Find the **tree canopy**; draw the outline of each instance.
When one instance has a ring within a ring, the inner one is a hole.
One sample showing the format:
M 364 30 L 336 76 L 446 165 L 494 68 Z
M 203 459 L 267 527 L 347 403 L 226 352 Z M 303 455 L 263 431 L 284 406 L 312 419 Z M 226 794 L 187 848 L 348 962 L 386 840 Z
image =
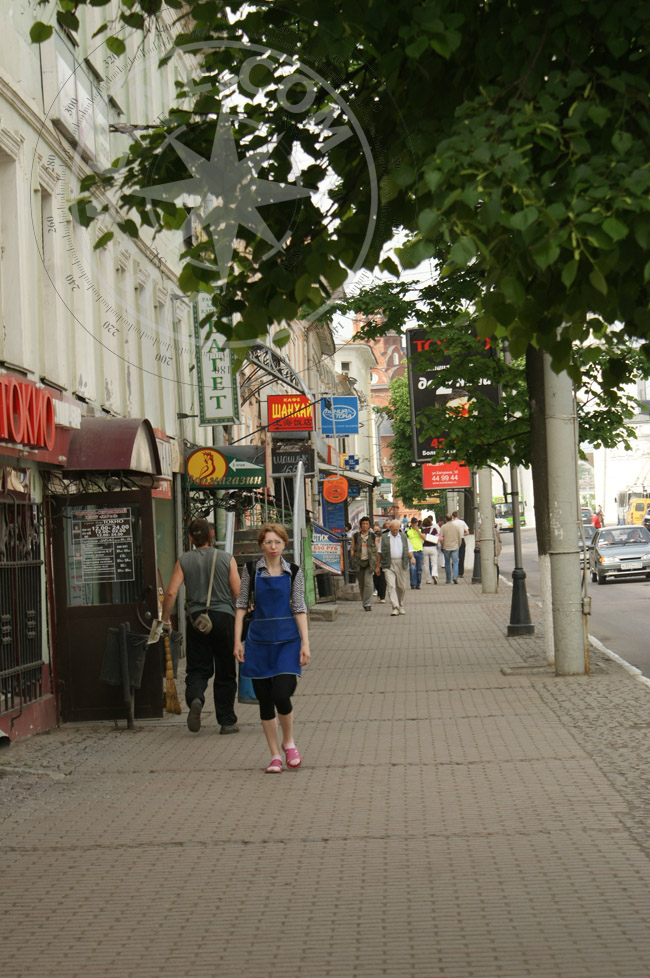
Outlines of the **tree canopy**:
M 166 7 L 179 12 L 173 47 L 195 52 L 196 76 L 179 79 L 176 104 L 152 128 L 138 132 L 129 153 L 113 170 L 86 179 L 79 214 L 90 221 L 104 188 L 118 188 L 122 206 L 154 229 L 181 226 L 187 219 L 186 199 L 157 199 L 152 187 L 187 180 L 191 162 L 223 159 L 222 130 L 226 119 L 239 159 L 254 160 L 264 223 L 251 216 L 250 187 L 232 191 L 240 198 L 234 234 L 219 213 L 188 249 L 180 287 L 212 291 L 221 331 L 244 343 L 265 333 L 269 324 L 318 315 L 352 268 L 399 270 L 382 250 L 401 229 L 407 238 L 397 258 L 406 267 L 434 257 L 445 275 L 468 266 L 478 271 L 484 287 L 476 302 L 476 325 L 482 336 L 507 337 L 515 358 L 531 343 L 550 351 L 556 368 L 566 367 L 578 382 L 583 365 L 577 351 L 594 337 L 613 336 L 607 371 L 616 380 L 627 376 L 627 363 L 617 352 L 631 339 L 650 353 L 650 112 L 650 12 L 641 0 L 565 0 L 557 4 L 460 0 L 331 0 L 282 1 L 121 0 L 118 22 L 106 25 L 107 44 L 117 57 L 124 57 L 123 31 L 152 31 Z M 86 0 L 56 0 L 59 23 L 72 32 Z M 40 22 L 31 30 L 34 42 L 46 41 L 48 28 Z M 304 190 L 271 195 L 270 183 Z M 225 275 L 231 239 L 236 253 Z

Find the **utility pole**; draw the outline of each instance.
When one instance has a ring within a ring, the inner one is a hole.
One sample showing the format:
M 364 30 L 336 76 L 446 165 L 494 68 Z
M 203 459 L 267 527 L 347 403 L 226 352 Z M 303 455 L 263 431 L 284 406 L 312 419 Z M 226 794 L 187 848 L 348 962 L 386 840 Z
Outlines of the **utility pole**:
M 480 556 L 479 533 L 479 518 L 478 495 L 478 474 L 476 468 L 472 472 L 473 509 L 474 547 L 474 560 L 472 578 L 471 580 L 472 584 L 481 583 L 481 569 Z
M 567 373 L 556 374 L 552 369 L 550 355 L 544 353 L 544 375 L 546 422 L 548 453 L 548 478 L 550 521 L 550 546 L 551 582 L 555 652 L 555 673 L 560 676 L 581 675 L 586 674 L 586 633 L 582 602 L 579 550 L 577 471 L 576 409 L 572 383 Z
M 484 467 L 479 470 L 478 476 L 479 490 L 479 506 L 481 522 L 480 535 L 480 557 L 482 593 L 497 593 L 497 580 L 495 559 L 494 524 L 492 493 L 492 480 L 490 468 Z

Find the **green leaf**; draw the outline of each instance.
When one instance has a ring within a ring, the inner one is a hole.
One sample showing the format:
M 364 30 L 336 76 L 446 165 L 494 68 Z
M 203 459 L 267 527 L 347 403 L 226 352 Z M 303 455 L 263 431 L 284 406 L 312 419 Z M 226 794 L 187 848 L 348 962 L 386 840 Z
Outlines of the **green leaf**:
M 131 219 L 127 219 L 123 222 L 118 222 L 117 226 L 124 233 L 128 235 L 133 238 L 138 238 L 139 234 L 138 228 L 135 222 Z
M 98 250 L 104 247 L 108 242 L 114 238 L 114 231 L 109 231 L 100 236 L 100 237 L 93 246 L 93 250 Z
M 589 118 L 601 128 L 608 120 L 611 114 L 609 110 L 604 106 L 594 104 L 589 107 L 588 114 Z
M 593 287 L 603 295 L 607 295 L 607 283 L 604 277 L 598 268 L 595 265 L 590 274 L 589 279 Z
M 529 206 L 513 214 L 510 221 L 511 227 L 517 230 L 524 231 L 535 223 L 538 217 L 538 209 L 532 206 Z
M 532 249 L 532 255 L 534 260 L 539 267 L 544 270 L 554 263 L 557 259 L 560 253 L 560 248 L 552 238 L 548 238 Z
M 455 243 L 451 249 L 449 258 L 459 266 L 465 266 L 478 254 L 478 249 L 474 240 L 470 236 L 465 236 Z
M 144 25 L 144 17 L 142 13 L 134 12 L 136 13 L 122 14 L 120 19 L 128 26 L 135 29 L 142 29 Z
M 613 217 L 611 217 L 603 221 L 602 228 L 615 242 L 626 237 L 629 231 L 628 227 L 620 221 Z
M 434 228 L 439 218 L 439 215 L 437 211 L 431 208 L 426 208 L 418 215 L 418 226 L 421 232 L 426 235 Z
M 633 142 L 633 138 L 631 134 L 623 131 L 617 130 L 612 137 L 611 141 L 614 148 L 621 156 L 625 156 L 629 150 Z
M 499 281 L 499 285 L 504 296 L 515 305 L 520 305 L 524 303 L 526 297 L 526 293 L 522 284 L 518 279 L 511 275 L 506 275 Z
M 106 39 L 106 45 L 111 52 L 119 56 L 123 54 L 126 50 L 126 46 L 123 40 L 116 36 L 111 36 Z
M 79 20 L 72 12 L 66 11 L 58 11 L 56 15 L 57 21 L 61 27 L 73 32 L 79 31 Z
M 53 32 L 53 25 L 47 25 L 39 21 L 33 24 L 29 32 L 32 43 L 39 44 L 50 38 Z
M 69 209 L 73 220 L 80 225 L 85 228 L 89 227 L 92 222 L 97 216 L 98 213 L 92 202 L 87 199 L 81 199 L 74 202 Z
M 644 267 L 644 282 L 647 283 L 650 279 L 650 260 L 649 260 Z
M 295 296 L 298 303 L 302 302 L 306 297 L 312 285 L 312 276 L 309 274 L 303 274 L 298 280 L 295 286 L 294 291 Z
M 576 276 L 578 268 L 578 260 L 573 259 L 564 266 L 561 274 L 561 278 L 563 283 L 568 290 L 571 286 Z
M 421 36 L 405 48 L 406 57 L 418 59 L 429 46 L 428 38 Z
M 279 348 L 282 348 L 287 345 L 290 341 L 292 334 L 290 329 L 284 328 L 275 333 L 272 338 L 273 345 Z
M 108 26 L 107 23 L 103 23 L 92 35 L 92 39 L 96 37 L 107 30 Z
M 408 165 L 404 165 L 391 171 L 390 176 L 395 183 L 401 188 L 403 188 L 411 184 L 415 180 L 416 174 L 414 168 Z
M 449 59 L 451 55 L 460 45 L 462 38 L 459 32 L 452 30 L 437 35 L 432 38 L 430 43 L 432 48 L 445 59 Z
M 184 266 L 179 276 L 178 283 L 180 290 L 185 294 L 190 295 L 196 292 L 200 286 L 199 280 L 194 276 L 194 267 L 191 262 L 184 265 Z

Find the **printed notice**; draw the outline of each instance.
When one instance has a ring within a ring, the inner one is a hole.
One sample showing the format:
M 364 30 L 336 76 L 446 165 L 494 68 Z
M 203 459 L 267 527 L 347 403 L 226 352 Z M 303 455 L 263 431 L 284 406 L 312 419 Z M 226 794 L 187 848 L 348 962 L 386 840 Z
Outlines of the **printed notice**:
M 134 565 L 131 508 L 113 509 L 79 510 L 73 511 L 72 538 L 76 581 L 84 583 L 130 581 L 134 580 Z

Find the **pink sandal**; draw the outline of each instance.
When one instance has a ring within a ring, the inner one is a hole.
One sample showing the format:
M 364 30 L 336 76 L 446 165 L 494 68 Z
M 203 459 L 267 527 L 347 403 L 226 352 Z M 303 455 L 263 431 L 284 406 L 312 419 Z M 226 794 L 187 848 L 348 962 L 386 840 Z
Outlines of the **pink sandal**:
M 274 757 L 271 761 L 267 768 L 265 769 L 265 773 L 282 773 L 283 769 L 283 763 L 280 757 Z
M 297 748 L 295 747 L 286 747 L 282 744 L 282 748 L 285 753 L 287 767 L 291 769 L 298 769 L 302 763 L 302 758 Z

